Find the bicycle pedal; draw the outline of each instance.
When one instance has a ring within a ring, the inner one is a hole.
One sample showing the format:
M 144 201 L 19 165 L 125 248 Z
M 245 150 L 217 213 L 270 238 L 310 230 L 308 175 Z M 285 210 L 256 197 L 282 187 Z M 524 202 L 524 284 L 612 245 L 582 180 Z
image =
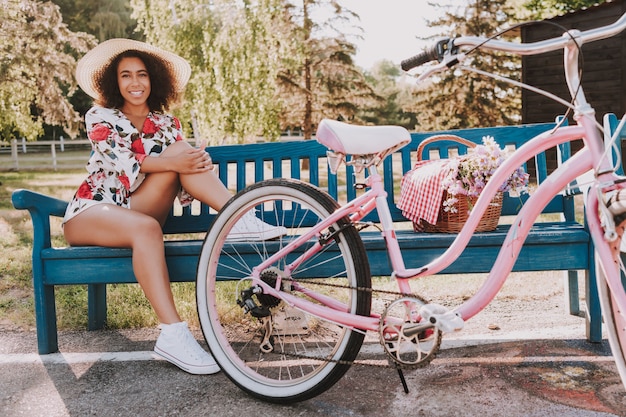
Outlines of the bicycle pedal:
M 420 308 L 419 312 L 422 317 L 423 318 L 433 324 L 443 332 L 448 333 L 461 330 L 464 326 L 464 321 L 460 316 L 443 306 L 436 304 L 426 304 Z

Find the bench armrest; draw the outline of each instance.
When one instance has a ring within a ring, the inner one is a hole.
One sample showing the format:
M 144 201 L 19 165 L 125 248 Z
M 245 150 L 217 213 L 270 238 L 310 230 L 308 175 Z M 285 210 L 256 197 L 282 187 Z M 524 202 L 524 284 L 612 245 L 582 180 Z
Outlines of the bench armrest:
M 17 209 L 36 210 L 41 213 L 50 216 L 63 217 L 68 204 L 68 202 L 29 190 L 23 189 L 17 189 L 12 194 L 12 200 L 13 206 Z
M 39 258 L 39 253 L 42 249 L 51 247 L 50 230 L 50 216 L 63 217 L 68 204 L 68 202 L 25 189 L 17 189 L 12 194 L 12 204 L 17 209 L 28 210 L 31 216 L 34 230 L 33 255 Z

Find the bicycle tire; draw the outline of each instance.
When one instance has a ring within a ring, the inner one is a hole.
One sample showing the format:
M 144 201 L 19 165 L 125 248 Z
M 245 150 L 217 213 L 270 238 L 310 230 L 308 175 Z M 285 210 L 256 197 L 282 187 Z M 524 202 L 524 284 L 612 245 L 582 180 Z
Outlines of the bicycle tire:
M 607 329 L 608 339 L 618 372 L 626 389 L 626 320 L 621 312 L 626 306 L 619 307 L 616 302 L 611 290 L 606 282 L 604 266 L 596 259 L 596 271 L 598 292 L 604 323 Z M 619 268 L 620 263 L 618 259 L 611 267 L 615 267 Z M 622 284 L 626 292 L 626 284 L 624 284 L 624 276 L 622 273 Z
M 240 289 L 249 287 L 252 268 L 290 242 L 306 228 L 333 213 L 339 205 L 329 195 L 302 181 L 287 179 L 270 179 L 252 185 L 239 192 L 217 215 L 204 241 L 199 259 L 197 277 L 197 300 L 198 312 L 205 339 L 214 357 L 227 377 L 248 394 L 265 401 L 287 404 L 310 399 L 327 390 L 343 376 L 359 353 L 365 332 L 343 326 L 300 312 L 289 311 L 289 306 L 272 296 L 262 294 L 253 300 L 270 311 L 275 322 L 270 340 L 273 352 L 264 352 L 261 347 L 267 347 L 262 322 L 243 312 L 238 302 Z M 297 266 L 289 276 L 301 286 L 310 290 L 320 289 L 320 284 L 332 284 L 323 289 L 325 295 L 343 303 L 351 313 L 369 317 L 371 306 L 371 292 L 357 290 L 357 288 L 371 288 L 371 278 L 365 249 L 358 232 L 347 218 L 341 218 L 333 226 L 335 233 L 323 250 L 326 257 L 324 264 L 316 264 L 318 257 L 314 257 Z M 287 227 L 288 235 L 272 241 L 228 242 L 227 237 L 233 226 L 244 213 L 253 209 L 262 221 Z M 289 255 L 261 274 L 262 279 L 267 282 L 278 277 L 293 255 Z M 297 255 L 319 241 L 313 238 L 296 250 Z M 304 324 L 294 330 L 285 324 L 289 317 Z M 282 329 L 276 329 L 276 322 L 282 313 L 282 309 L 287 310 Z M 288 288 L 294 294 L 315 302 L 300 291 Z M 283 279 L 283 285 L 293 286 Z

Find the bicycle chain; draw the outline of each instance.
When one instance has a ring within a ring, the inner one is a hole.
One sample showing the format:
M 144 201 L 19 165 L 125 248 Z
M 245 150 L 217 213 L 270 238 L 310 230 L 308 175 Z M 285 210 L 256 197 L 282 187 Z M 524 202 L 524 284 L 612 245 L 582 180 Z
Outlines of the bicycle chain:
M 320 286 L 324 286 L 336 288 L 340 288 L 372 293 L 379 293 L 393 295 L 400 297 L 417 297 L 417 294 L 399 292 L 395 291 L 388 290 L 376 289 L 369 287 L 354 287 L 345 285 L 326 283 L 322 283 L 310 281 L 306 281 L 307 284 L 311 284 Z M 290 281 L 295 282 L 296 280 L 289 278 L 283 278 L 283 281 Z
M 349 361 L 303 355 L 293 353 L 289 353 L 281 351 L 274 353 L 298 359 L 305 359 L 316 360 L 331 363 L 336 363 L 340 365 L 372 367 L 382 368 L 403 369 L 412 369 L 415 367 L 406 366 L 402 367 L 397 363 L 390 361 L 387 356 L 387 365 L 365 363 L 357 360 Z M 354 287 L 345 285 L 307 281 L 307 284 L 310 284 L 335 288 L 340 288 L 353 290 L 371 293 L 371 294 L 378 293 L 392 295 L 400 297 L 417 297 L 417 294 L 399 292 L 388 290 L 376 289 L 369 287 Z M 284 278 L 283 281 L 290 281 L 294 282 L 295 280 L 291 278 Z

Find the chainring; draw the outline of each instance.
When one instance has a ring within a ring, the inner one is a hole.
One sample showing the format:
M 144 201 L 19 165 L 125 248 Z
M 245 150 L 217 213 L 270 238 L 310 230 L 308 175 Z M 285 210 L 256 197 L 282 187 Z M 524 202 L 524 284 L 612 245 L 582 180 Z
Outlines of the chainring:
M 421 322 L 421 318 L 418 313 L 421 307 L 428 303 L 418 295 L 400 297 L 389 304 L 381 316 L 379 331 L 380 341 L 389 359 L 400 368 L 412 369 L 422 367 L 430 363 L 439 350 L 442 339 L 442 333 L 437 327 L 427 326 L 422 330 L 416 332 L 411 330 L 416 328 Z

